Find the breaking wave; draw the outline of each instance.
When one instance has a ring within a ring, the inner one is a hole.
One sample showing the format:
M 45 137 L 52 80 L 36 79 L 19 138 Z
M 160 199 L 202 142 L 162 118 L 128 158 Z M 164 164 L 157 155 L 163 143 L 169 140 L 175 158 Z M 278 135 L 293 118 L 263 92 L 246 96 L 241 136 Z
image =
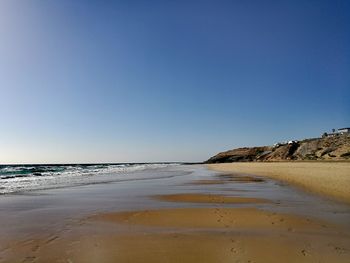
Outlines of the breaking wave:
M 0 165 L 0 194 L 10 193 L 22 191 L 37 190 L 86 184 L 117 181 L 128 179 L 133 180 L 141 176 L 138 174 L 133 174 L 133 172 L 147 170 L 162 168 L 170 166 L 177 165 L 176 163 L 121 163 L 119 164 L 81 164 L 59 165 Z M 148 176 L 152 176 L 152 174 L 148 174 Z

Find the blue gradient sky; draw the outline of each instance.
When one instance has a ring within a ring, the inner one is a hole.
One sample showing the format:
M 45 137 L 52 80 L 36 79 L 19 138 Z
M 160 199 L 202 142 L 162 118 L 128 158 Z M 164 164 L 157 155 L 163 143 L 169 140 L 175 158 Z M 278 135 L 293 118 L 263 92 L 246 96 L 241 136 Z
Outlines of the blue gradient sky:
M 350 1 L 171 1 L 68 1 L 2 0 L 0 6 L 0 163 L 129 162 L 158 161 L 202 161 L 219 151 L 241 146 L 266 145 L 285 139 L 299 139 L 318 136 L 324 131 L 350 125 Z

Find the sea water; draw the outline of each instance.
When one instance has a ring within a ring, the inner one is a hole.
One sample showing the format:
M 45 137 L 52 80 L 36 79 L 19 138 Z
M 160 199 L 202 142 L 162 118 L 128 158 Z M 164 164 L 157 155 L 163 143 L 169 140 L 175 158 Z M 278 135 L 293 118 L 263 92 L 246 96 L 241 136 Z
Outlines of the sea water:
M 152 169 L 165 168 L 163 167 L 178 165 L 178 163 L 119 163 L 115 164 L 58 164 L 38 165 L 0 165 L 0 194 L 4 194 L 25 191 L 40 190 L 90 184 L 127 180 L 133 180 L 142 179 L 142 173 L 133 173 L 133 172 Z M 146 173 L 148 177 L 153 174 Z M 157 176 L 157 172 L 152 175 Z

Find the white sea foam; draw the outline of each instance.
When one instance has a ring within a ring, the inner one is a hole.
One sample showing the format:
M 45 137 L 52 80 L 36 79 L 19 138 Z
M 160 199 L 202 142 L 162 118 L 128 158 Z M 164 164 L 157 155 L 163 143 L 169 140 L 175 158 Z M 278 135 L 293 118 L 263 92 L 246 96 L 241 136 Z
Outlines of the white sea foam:
M 139 171 L 163 168 L 169 166 L 177 165 L 178 164 L 160 163 L 146 163 L 144 164 L 107 164 L 85 165 L 54 165 L 10 166 L 6 165 L 0 166 L 0 194 L 45 189 L 56 188 L 80 185 L 118 181 L 143 179 L 143 175 L 135 172 Z M 156 173 L 147 173 L 148 177 L 156 176 Z

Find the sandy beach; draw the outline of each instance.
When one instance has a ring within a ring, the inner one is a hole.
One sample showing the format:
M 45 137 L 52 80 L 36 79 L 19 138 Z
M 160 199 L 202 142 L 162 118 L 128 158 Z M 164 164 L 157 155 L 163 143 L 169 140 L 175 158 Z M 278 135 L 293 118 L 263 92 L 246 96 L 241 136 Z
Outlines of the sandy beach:
M 263 162 L 248 163 L 234 163 L 212 164 L 207 165 L 209 168 L 217 171 L 239 173 L 260 175 L 283 181 L 301 187 L 305 190 L 330 197 L 350 204 L 350 162 Z
M 350 0 L 287 1 L 162 1 L 0 0 L 0 122 L 0 263 L 350 263 Z
M 269 178 L 260 177 L 255 175 L 231 174 L 209 170 L 204 166 L 196 165 L 162 169 L 152 172 L 158 174 L 155 179 L 92 185 L 4 196 L 0 200 L 0 225 L 0 262 L 163 262 L 201 262 L 205 263 L 230 262 L 347 262 L 350 256 L 350 207 L 345 204 L 337 203 L 308 194 Z

